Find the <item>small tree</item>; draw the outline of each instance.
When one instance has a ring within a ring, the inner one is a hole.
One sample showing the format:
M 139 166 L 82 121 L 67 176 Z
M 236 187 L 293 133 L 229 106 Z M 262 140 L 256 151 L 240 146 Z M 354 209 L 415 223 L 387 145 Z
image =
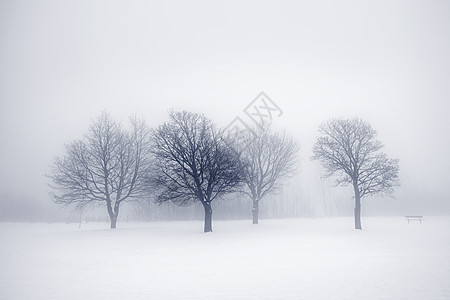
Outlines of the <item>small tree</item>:
M 361 198 L 365 196 L 374 195 L 389 195 L 393 193 L 394 189 L 398 184 L 399 160 L 388 158 L 385 153 L 380 152 L 383 146 L 381 142 L 376 139 L 376 131 L 366 122 L 361 119 L 355 118 L 351 119 L 333 119 L 326 123 L 321 125 L 319 131 L 321 135 L 317 140 L 313 148 L 313 159 L 319 160 L 328 172 L 326 176 L 338 175 L 335 185 L 345 185 L 352 184 L 355 196 L 355 207 L 354 211 L 355 223 L 355 229 L 362 229 L 360 216 L 361 212 Z
M 292 175 L 297 165 L 297 155 L 299 147 L 293 140 L 284 134 L 272 133 L 268 124 L 260 127 L 255 127 L 252 132 L 247 132 L 241 140 L 236 139 L 234 146 L 239 154 L 243 168 L 245 187 L 241 190 L 252 199 L 253 203 L 252 214 L 253 212 L 253 224 L 258 224 L 259 214 L 259 202 L 267 195 L 275 191 L 280 187 L 282 180 Z M 242 141 L 241 145 L 235 143 Z
M 171 111 L 169 115 L 170 121 L 165 123 L 155 130 L 154 139 L 154 153 L 156 157 L 156 169 L 153 181 L 160 190 L 156 198 L 156 202 L 172 201 L 179 205 L 186 205 L 198 200 L 203 205 L 205 213 L 204 232 L 212 232 L 212 213 L 211 202 L 218 197 L 234 191 L 241 181 L 241 172 L 238 158 L 225 144 L 221 132 L 217 130 L 213 123 L 205 116 L 185 111 L 179 112 Z
M 144 121 L 130 118 L 131 130 L 127 131 L 123 130 L 118 122 L 114 121 L 107 113 L 102 113 L 91 125 L 87 135 L 82 139 L 66 145 L 66 156 L 56 158 L 49 176 L 52 182 L 51 187 L 55 190 L 51 195 L 56 203 L 66 205 L 74 204 L 78 208 L 96 204 L 105 204 L 110 217 L 111 223 L 111 228 L 116 228 L 117 219 L 119 214 L 120 204 L 126 201 L 144 196 L 147 185 L 144 177 L 148 173 L 151 164 L 150 139 L 150 131 Z

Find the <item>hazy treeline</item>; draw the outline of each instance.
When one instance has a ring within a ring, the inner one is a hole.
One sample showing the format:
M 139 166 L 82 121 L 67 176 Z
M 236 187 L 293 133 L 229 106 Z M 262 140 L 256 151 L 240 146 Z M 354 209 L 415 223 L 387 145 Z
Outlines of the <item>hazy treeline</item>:
M 288 182 L 282 190 L 261 202 L 260 213 L 260 218 L 275 218 L 320 217 L 327 216 L 348 215 L 351 210 L 351 195 L 344 196 L 334 193 L 331 186 L 324 187 L 326 198 L 320 190 L 317 195 L 310 195 L 297 186 L 302 184 L 299 178 L 295 177 Z M 0 201 L 0 221 L 13 222 L 80 222 L 80 211 L 73 207 L 58 207 L 49 201 L 47 202 L 38 201 L 31 196 L 19 196 L 7 194 L 2 194 Z M 150 199 L 143 199 L 128 203 L 123 209 L 123 214 L 119 216 L 119 222 L 146 221 L 202 220 L 203 216 L 203 209 L 198 203 L 185 207 L 180 207 L 170 203 L 156 204 Z M 214 218 L 218 220 L 251 219 L 252 202 L 247 196 L 237 193 L 230 196 L 213 204 Z M 109 222 L 109 218 L 102 207 L 93 207 L 81 213 L 82 222 Z

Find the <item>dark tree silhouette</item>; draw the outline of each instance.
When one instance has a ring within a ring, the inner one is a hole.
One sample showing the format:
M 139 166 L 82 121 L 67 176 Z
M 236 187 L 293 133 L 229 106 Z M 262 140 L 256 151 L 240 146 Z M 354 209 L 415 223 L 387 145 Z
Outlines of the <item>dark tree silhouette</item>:
M 238 158 L 225 144 L 222 132 L 217 129 L 211 121 L 202 115 L 184 111 L 180 112 L 170 111 L 170 120 L 157 128 L 154 134 L 154 145 L 153 150 L 156 157 L 156 170 L 153 175 L 154 186 L 160 189 L 155 201 L 160 202 L 171 201 L 179 205 L 186 205 L 198 200 L 203 205 L 205 213 L 204 232 L 212 232 L 212 213 L 211 202 L 222 195 L 235 191 L 241 181 L 241 171 Z
M 66 156 L 56 158 L 52 167 L 51 173 L 47 176 L 52 180 L 51 186 L 54 191 L 51 195 L 56 203 L 66 205 L 74 204 L 78 208 L 100 203 L 105 205 L 111 221 L 111 228 L 116 228 L 117 219 L 119 214 L 120 204 L 126 201 L 144 196 L 147 190 L 146 175 L 149 171 L 151 164 L 150 139 L 150 131 L 145 122 L 136 118 L 130 118 L 131 129 L 127 131 L 121 128 L 120 124 L 112 119 L 107 113 L 102 113 L 91 125 L 87 135 L 82 139 L 66 145 Z
M 365 196 L 378 194 L 383 195 L 389 195 L 393 193 L 395 187 L 398 186 L 399 160 L 388 158 L 385 153 L 380 152 L 383 146 L 381 142 L 376 139 L 376 131 L 366 122 L 361 119 L 355 118 L 351 119 L 333 119 L 326 123 L 321 125 L 319 131 L 321 135 L 317 140 L 313 148 L 313 159 L 319 160 L 328 172 L 326 176 L 338 175 L 336 185 L 345 185 L 352 184 L 355 196 L 355 207 L 354 211 L 355 223 L 355 229 L 362 229 L 361 222 L 361 198 Z
M 259 212 L 259 201 L 269 194 L 279 189 L 281 185 L 282 180 L 292 175 L 297 167 L 297 155 L 299 147 L 292 139 L 283 134 L 275 133 L 271 132 L 270 125 L 266 125 L 259 127 L 254 127 L 252 131 L 247 131 L 241 139 L 235 139 L 233 148 L 238 152 L 243 168 L 245 187 L 241 190 L 253 200 L 253 224 L 258 224 Z

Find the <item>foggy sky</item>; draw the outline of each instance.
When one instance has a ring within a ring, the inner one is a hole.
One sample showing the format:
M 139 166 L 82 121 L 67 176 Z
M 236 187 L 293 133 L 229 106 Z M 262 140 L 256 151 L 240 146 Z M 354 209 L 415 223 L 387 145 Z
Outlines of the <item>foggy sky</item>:
M 129 114 L 140 113 L 153 127 L 164 121 L 170 108 L 185 109 L 206 114 L 223 127 L 237 116 L 243 116 L 243 110 L 260 91 L 265 91 L 285 112 L 276 122 L 278 127 L 284 127 L 302 145 L 300 183 L 313 197 L 317 191 L 313 188 L 321 173 L 316 163 L 309 160 L 319 124 L 333 117 L 360 117 L 368 120 L 378 132 L 389 156 L 400 158 L 400 176 L 402 187 L 395 194 L 398 202 L 382 201 L 387 210 L 401 207 L 405 212 L 410 204 L 418 214 L 424 211 L 450 212 L 450 198 L 448 173 L 450 169 L 450 56 L 450 3 L 446 1 L 224 1 L 31 1 L 1 0 L 0 7 L 0 197 L 27 197 L 43 203 L 49 203 L 46 174 L 54 157 L 63 153 L 64 144 L 81 137 L 87 130 L 90 121 L 104 109 L 125 122 Z

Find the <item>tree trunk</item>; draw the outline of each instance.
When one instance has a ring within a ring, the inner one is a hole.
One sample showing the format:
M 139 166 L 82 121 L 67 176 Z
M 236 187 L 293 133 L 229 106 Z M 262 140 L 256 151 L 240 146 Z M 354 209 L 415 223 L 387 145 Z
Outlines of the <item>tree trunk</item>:
M 357 185 L 358 184 L 354 184 L 355 200 L 354 216 L 355 220 L 355 229 L 359 229 L 360 230 L 362 229 L 361 222 L 361 205 L 359 189 Z
M 111 224 L 110 228 L 113 229 L 117 228 L 116 227 L 119 210 L 119 207 L 116 205 L 114 208 L 114 212 L 110 204 L 108 202 L 107 207 L 108 213 L 110 217 Z
M 114 213 L 111 215 L 114 217 L 111 217 L 111 229 L 115 229 L 116 228 L 117 220 L 118 216 L 119 218 L 119 207 L 120 201 L 119 203 L 115 202 L 117 203 L 114 206 Z
M 80 212 L 79 227 L 80 228 L 81 228 L 82 222 L 82 216 L 83 210 L 81 207 Z
M 259 201 L 254 199 L 253 202 L 253 206 L 252 210 L 253 216 L 253 224 L 258 224 L 259 212 Z
M 212 208 L 210 203 L 206 202 L 202 202 L 204 207 L 205 213 L 204 230 L 205 234 L 207 232 L 212 232 Z
M 116 215 L 110 215 L 111 225 L 110 229 L 111 228 L 112 229 L 116 229 L 117 217 Z

